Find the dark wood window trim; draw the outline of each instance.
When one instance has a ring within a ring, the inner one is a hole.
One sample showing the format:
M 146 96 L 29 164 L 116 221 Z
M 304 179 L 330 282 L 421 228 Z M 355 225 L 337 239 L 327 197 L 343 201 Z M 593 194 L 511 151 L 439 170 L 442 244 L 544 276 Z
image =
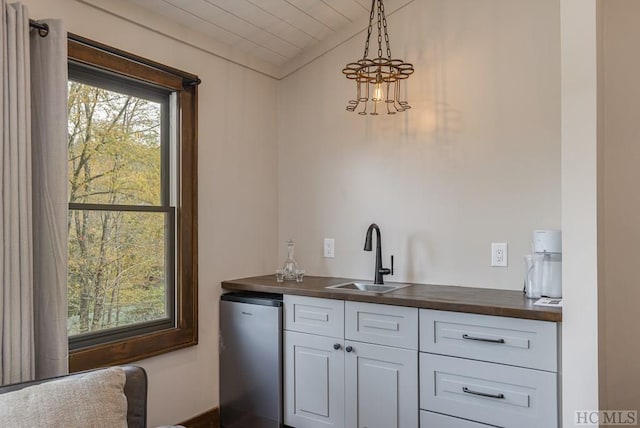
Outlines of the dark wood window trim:
M 105 46 L 70 34 L 68 44 L 68 56 L 69 60 L 99 68 L 109 72 L 139 80 L 175 91 L 177 94 L 180 123 L 180 198 L 177 205 L 176 300 L 176 326 L 172 328 L 70 351 L 69 360 L 70 371 L 74 372 L 102 366 L 115 365 L 139 360 L 195 345 L 198 339 L 198 285 L 197 230 L 197 84 L 185 85 L 185 80 L 199 82 L 198 77 L 178 70 L 174 74 L 169 67 L 153 67 L 153 62 L 140 58 L 138 62 L 132 54 L 119 55 L 116 49 L 105 49 Z

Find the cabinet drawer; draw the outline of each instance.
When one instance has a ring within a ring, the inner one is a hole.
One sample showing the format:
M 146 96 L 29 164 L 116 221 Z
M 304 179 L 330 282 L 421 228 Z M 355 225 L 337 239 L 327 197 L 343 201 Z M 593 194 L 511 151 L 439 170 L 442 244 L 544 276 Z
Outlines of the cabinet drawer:
M 491 426 L 470 421 L 453 417 L 430 412 L 424 411 L 420 411 L 420 428 L 491 428 Z
M 422 409 L 507 428 L 557 428 L 557 377 L 555 373 L 436 355 L 420 353 L 420 405 Z
M 340 300 L 327 299 L 310 297 L 286 295 L 284 297 L 284 308 L 285 330 L 295 331 L 339 338 L 344 338 L 344 302 Z
M 418 350 L 418 309 L 405 307 L 347 301 L 345 305 L 345 339 L 410 349 Z
M 460 357 L 557 372 L 557 324 L 552 322 L 472 314 L 420 309 L 420 351 Z

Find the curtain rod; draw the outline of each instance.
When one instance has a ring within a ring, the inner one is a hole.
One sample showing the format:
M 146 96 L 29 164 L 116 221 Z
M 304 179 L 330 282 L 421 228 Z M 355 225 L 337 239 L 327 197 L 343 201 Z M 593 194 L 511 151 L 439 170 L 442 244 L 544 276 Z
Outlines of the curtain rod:
M 72 33 L 67 33 L 68 40 L 74 41 L 126 59 L 133 61 L 182 78 L 183 87 L 187 88 L 193 86 L 197 86 L 201 83 L 201 79 L 194 75 L 144 58 L 103 44 L 86 38 Z
M 142 64 L 154 68 L 177 76 L 182 78 L 184 87 L 196 86 L 201 83 L 201 79 L 194 75 L 182 71 L 126 52 L 94 41 L 77 35 L 72 33 L 68 33 L 68 39 L 73 41 L 93 47 L 101 50 Z M 41 23 L 29 18 L 29 26 L 38 30 L 40 37 L 46 37 L 49 32 L 49 25 L 45 23 Z
M 29 19 L 29 23 L 30 27 L 31 27 L 38 30 L 39 35 L 42 37 L 46 37 L 48 35 L 49 31 L 49 25 L 45 23 L 41 23 L 32 19 Z

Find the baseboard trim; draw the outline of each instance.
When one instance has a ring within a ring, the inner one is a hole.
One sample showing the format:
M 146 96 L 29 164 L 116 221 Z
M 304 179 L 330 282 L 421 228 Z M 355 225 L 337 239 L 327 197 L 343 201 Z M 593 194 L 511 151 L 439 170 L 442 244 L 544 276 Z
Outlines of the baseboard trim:
M 179 424 L 187 428 L 219 428 L 220 424 L 219 409 L 220 408 L 216 407 Z

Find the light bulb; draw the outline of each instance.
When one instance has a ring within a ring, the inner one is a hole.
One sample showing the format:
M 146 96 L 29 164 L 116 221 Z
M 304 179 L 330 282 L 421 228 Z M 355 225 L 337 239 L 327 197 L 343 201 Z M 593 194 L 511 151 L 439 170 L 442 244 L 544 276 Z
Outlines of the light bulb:
M 382 89 L 382 83 L 378 81 L 375 85 L 372 101 L 377 102 L 375 103 L 382 101 L 383 92 Z
M 372 100 L 372 101 L 376 103 L 382 101 L 383 99 L 383 91 L 382 86 L 383 82 L 381 73 L 379 71 L 376 76 L 376 78 Z

